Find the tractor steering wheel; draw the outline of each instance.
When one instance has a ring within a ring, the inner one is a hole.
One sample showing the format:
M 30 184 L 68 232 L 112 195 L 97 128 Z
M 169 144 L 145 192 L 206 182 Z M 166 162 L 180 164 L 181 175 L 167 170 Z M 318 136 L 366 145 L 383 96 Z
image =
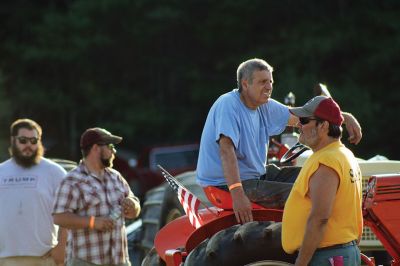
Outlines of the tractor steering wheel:
M 294 145 L 281 157 L 280 162 L 282 164 L 288 163 L 289 162 L 295 159 L 299 156 L 305 151 L 310 149 L 299 142 L 298 142 Z

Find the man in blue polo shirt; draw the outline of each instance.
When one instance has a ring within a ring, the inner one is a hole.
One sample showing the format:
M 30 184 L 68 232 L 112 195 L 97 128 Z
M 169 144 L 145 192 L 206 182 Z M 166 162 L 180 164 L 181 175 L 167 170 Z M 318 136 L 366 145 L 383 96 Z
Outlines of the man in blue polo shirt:
M 233 202 L 233 208 L 238 222 L 248 222 L 253 220 L 250 201 L 256 202 L 262 205 L 270 207 L 282 207 L 290 191 L 292 184 L 262 180 L 259 179 L 266 174 L 266 163 L 269 140 L 270 136 L 281 134 L 286 126 L 297 126 L 298 118 L 290 114 L 288 107 L 276 101 L 271 98 L 273 84 L 272 67 L 262 59 L 251 59 L 240 64 L 237 70 L 237 80 L 238 88 L 220 96 L 210 109 L 203 131 L 201 139 L 199 157 L 197 167 L 197 181 L 202 187 L 215 186 L 229 189 Z M 351 142 L 357 144 L 360 140 L 362 135 L 360 126 L 355 118 L 351 114 L 343 113 L 347 129 L 349 133 Z

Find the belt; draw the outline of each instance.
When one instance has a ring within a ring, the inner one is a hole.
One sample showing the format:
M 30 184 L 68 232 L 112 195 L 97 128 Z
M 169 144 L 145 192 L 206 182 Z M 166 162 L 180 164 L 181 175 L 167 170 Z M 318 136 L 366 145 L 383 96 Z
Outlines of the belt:
M 316 252 L 317 251 L 320 251 L 334 249 L 344 248 L 349 246 L 353 246 L 357 245 L 357 241 L 356 240 L 352 240 L 352 241 L 346 243 L 333 245 L 331 246 L 321 248 L 317 248 Z

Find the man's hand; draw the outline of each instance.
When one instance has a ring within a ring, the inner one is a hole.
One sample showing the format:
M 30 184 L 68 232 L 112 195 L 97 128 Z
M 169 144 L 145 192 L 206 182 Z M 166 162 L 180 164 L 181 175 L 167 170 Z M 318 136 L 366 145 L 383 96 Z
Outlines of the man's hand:
M 41 258 L 46 259 L 52 257 L 56 265 L 64 265 L 65 247 L 65 246 L 58 244 L 43 255 Z
M 111 231 L 113 228 L 114 230 L 114 221 L 112 218 L 106 217 L 95 217 L 94 225 L 94 229 L 96 230 L 103 231 Z
M 57 265 L 64 265 L 65 249 L 65 245 L 63 245 L 57 244 L 51 251 L 51 256 L 54 260 Z
M 346 127 L 349 137 L 348 139 L 350 143 L 357 144 L 359 143 L 362 137 L 362 130 L 360 125 L 355 117 L 349 113 L 343 112 L 342 113 L 342 114 L 344 118 L 344 123 Z
M 252 210 L 252 208 L 251 203 L 241 187 L 232 190 L 231 193 L 233 204 L 233 210 L 235 214 L 237 222 L 240 223 L 245 223 L 253 221 Z
M 126 217 L 132 219 L 136 218 L 139 215 L 140 211 L 140 204 L 132 198 L 125 198 L 122 202 L 122 209 L 125 216 Z
M 59 227 L 58 234 L 58 244 L 47 252 L 42 256 L 43 260 L 51 257 L 54 261 L 56 265 L 60 266 L 64 266 L 64 262 L 66 247 L 67 235 L 67 231 L 65 228 Z
M 296 266 L 304 266 L 308 265 L 320 243 L 322 240 L 326 230 L 328 221 L 331 215 L 335 201 L 336 195 L 340 182 L 339 183 L 340 178 L 336 172 L 336 171 L 329 167 L 321 164 L 318 168 L 312 175 L 309 181 L 309 191 L 307 195 L 311 198 L 311 210 L 307 220 L 306 229 L 304 236 L 295 265 Z

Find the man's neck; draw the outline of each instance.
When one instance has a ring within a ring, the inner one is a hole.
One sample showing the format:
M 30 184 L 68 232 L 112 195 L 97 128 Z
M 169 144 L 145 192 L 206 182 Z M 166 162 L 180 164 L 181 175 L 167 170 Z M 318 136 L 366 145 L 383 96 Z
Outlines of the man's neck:
M 317 147 L 312 147 L 312 151 L 315 152 L 324 148 L 332 143 L 337 142 L 339 141 L 340 143 L 340 140 L 335 138 L 329 137 L 327 137 L 323 139 L 315 146 Z
M 85 158 L 83 161 L 87 168 L 90 172 L 95 174 L 99 178 L 103 176 L 104 172 L 104 166 L 100 163 L 96 161 L 94 161 L 88 158 Z
M 243 92 L 242 92 L 238 95 L 240 95 L 240 99 L 244 105 L 248 108 L 252 110 L 256 110 L 258 107 L 257 105 L 253 104 Z

